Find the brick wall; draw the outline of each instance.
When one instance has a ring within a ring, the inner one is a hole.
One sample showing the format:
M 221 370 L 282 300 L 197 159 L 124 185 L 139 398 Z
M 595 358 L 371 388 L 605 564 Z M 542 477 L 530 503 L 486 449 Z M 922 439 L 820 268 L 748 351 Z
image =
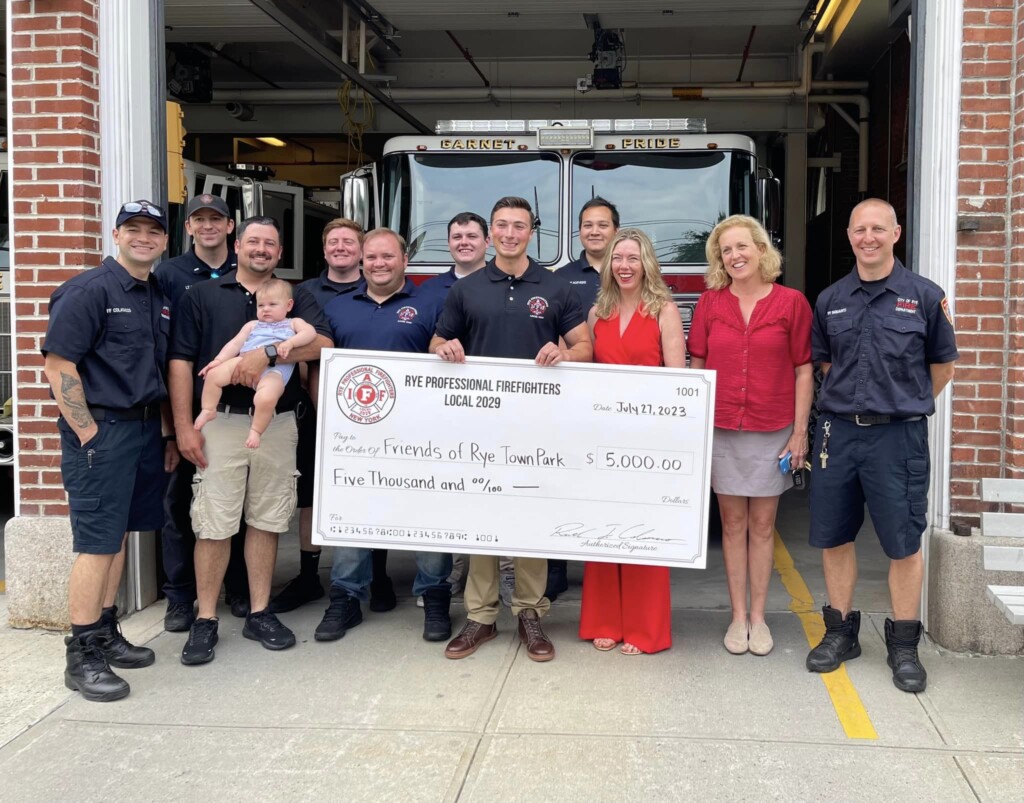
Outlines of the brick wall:
M 12 40 L 8 59 L 13 108 L 8 132 L 14 153 L 13 198 L 16 308 L 17 420 L 20 454 L 20 492 L 22 516 L 67 514 L 66 499 L 59 472 L 60 450 L 55 421 L 57 414 L 42 373 L 39 347 L 46 326 L 48 298 L 59 284 L 85 268 L 98 264 L 101 247 L 99 153 L 98 0 L 15 0 L 8 6 Z
M 959 220 L 979 226 L 977 231 L 958 233 L 957 246 L 956 324 L 961 355 L 954 383 L 952 467 L 952 523 L 958 532 L 977 524 L 980 509 L 978 480 L 983 477 L 1024 477 L 1024 328 L 1022 324 L 1024 245 L 1024 0 L 965 0 L 958 212 Z

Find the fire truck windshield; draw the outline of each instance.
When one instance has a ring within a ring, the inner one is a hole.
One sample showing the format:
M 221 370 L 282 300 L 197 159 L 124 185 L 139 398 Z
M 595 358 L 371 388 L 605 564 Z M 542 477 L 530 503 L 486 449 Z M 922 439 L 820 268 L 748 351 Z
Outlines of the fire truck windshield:
M 704 150 L 647 152 L 625 151 L 584 151 L 573 156 L 571 172 L 571 216 L 574 244 L 577 236 L 580 209 L 591 197 L 600 196 L 615 204 L 620 213 L 621 225 L 640 228 L 651 237 L 661 264 L 706 264 L 705 242 L 715 224 L 731 214 L 743 213 L 756 216 L 756 165 L 752 154 L 742 151 Z
M 410 262 L 452 264 L 447 244 L 447 224 L 452 217 L 463 211 L 473 211 L 487 219 L 496 200 L 505 195 L 521 196 L 530 202 L 540 221 L 540 228 L 529 248 L 528 254 L 542 264 L 554 264 L 560 259 L 561 216 L 559 196 L 560 160 L 554 153 L 454 153 L 394 153 L 384 157 L 382 183 L 382 224 L 403 234 L 409 244 Z

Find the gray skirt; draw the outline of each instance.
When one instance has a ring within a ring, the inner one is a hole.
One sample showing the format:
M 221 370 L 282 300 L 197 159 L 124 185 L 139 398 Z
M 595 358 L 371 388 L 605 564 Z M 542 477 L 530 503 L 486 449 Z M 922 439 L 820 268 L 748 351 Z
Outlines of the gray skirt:
M 779 496 L 793 485 L 791 473 L 782 474 L 779 469 L 779 454 L 784 451 L 793 429 L 792 425 L 781 430 L 770 432 L 738 431 L 715 428 L 711 469 L 711 484 L 716 494 L 751 497 Z

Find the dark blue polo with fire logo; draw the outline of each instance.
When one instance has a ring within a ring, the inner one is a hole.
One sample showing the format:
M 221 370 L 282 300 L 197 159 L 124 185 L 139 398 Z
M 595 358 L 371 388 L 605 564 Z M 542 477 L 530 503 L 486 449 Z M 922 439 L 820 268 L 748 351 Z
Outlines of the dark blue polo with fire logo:
M 403 287 L 381 303 L 368 296 L 365 284 L 354 292 L 338 296 L 326 305 L 324 313 L 332 330 L 336 347 L 343 348 L 419 353 L 426 353 L 441 309 L 441 301 L 436 294 L 421 292 L 412 281 L 407 279 Z

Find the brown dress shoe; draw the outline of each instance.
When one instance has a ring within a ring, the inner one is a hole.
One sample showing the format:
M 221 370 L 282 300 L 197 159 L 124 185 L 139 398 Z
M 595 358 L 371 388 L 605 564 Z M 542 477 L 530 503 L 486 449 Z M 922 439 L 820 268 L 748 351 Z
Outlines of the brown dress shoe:
M 527 655 L 532 661 L 543 662 L 552 660 L 555 656 L 554 644 L 544 635 L 536 610 L 523 610 L 519 615 L 519 632 L 520 640 L 526 645 Z
M 445 650 L 445 657 L 451 659 L 459 659 L 471 655 L 484 643 L 493 639 L 497 636 L 497 629 L 495 624 L 486 625 L 469 619 L 460 632 L 447 646 Z

